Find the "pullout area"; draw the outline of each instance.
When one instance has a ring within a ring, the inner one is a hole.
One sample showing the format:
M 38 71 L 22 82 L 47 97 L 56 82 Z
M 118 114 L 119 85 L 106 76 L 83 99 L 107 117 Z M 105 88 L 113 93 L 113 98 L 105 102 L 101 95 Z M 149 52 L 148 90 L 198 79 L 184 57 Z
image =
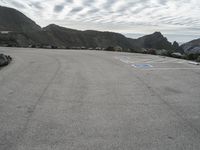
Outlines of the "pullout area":
M 13 56 L 13 63 L 0 71 L 0 149 L 5 150 L 64 150 L 68 149 L 83 150 L 109 150 L 123 149 L 130 150 L 153 150 L 157 149 L 168 150 L 187 150 L 200 149 L 200 66 L 191 64 L 184 60 L 148 55 L 128 53 L 121 53 L 97 51 L 83 51 L 31 49 L 5 48 L 0 48 L 0 53 L 4 53 Z

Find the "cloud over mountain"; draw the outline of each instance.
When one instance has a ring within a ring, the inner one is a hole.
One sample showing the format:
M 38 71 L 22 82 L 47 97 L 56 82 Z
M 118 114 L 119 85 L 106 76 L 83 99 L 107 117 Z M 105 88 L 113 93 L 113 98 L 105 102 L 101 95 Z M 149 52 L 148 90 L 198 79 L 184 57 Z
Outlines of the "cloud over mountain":
M 153 32 L 156 30 L 162 31 L 163 33 L 170 34 L 196 35 L 200 34 L 200 15 L 198 15 L 200 12 L 199 0 L 130 0 L 64 0 L 20 0 L 0 0 L 0 5 L 16 8 L 35 20 L 39 24 L 42 26 L 45 26 L 51 23 L 55 23 L 63 26 L 76 28 L 81 29 L 86 29 L 109 30 L 124 33 L 148 33 Z

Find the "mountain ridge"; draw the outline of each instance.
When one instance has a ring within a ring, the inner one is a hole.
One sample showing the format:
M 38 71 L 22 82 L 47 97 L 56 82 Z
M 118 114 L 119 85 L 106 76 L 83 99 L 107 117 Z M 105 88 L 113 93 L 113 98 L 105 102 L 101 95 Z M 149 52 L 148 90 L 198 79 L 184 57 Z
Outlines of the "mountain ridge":
M 0 6 L 0 30 L 3 31 L 27 32 L 31 30 L 32 31 L 37 31 L 41 30 L 41 27 L 38 25 L 32 20 L 26 16 L 22 13 L 16 10 L 16 9 Z
M 24 14 L 20 12 L 15 9 L 0 6 L 0 31 L 4 30 L 8 31 L 12 31 L 14 32 L 7 35 L 0 35 L 0 39 L 4 44 L 6 43 L 5 36 L 9 42 L 10 38 L 16 45 L 25 47 L 31 45 L 50 45 L 58 47 L 84 47 L 88 48 L 92 47 L 93 48 L 98 47 L 105 48 L 111 46 L 113 47 L 118 46 L 122 47 L 124 49 L 137 49 L 146 48 L 161 49 L 174 50 L 174 46 L 159 32 L 158 32 L 135 39 L 125 37 L 123 34 L 113 32 L 103 31 L 87 30 L 83 31 L 64 27 L 54 24 L 51 24 L 47 26 L 42 28 L 29 18 L 24 15 Z M 8 18 L 15 18 L 12 20 Z M 2 43 L 0 40 L 0 45 Z

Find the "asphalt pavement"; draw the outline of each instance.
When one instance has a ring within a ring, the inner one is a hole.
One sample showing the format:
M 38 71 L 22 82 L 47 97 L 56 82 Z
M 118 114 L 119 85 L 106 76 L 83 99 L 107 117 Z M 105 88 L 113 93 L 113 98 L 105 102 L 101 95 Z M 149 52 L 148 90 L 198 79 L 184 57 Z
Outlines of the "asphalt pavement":
M 190 63 L 185 60 L 150 55 L 116 52 L 91 51 L 87 50 L 57 50 L 39 49 L 5 48 L 1 47 L 0 52 L 12 56 L 13 60 L 8 66 L 0 69 L 0 150 L 200 150 L 200 66 Z

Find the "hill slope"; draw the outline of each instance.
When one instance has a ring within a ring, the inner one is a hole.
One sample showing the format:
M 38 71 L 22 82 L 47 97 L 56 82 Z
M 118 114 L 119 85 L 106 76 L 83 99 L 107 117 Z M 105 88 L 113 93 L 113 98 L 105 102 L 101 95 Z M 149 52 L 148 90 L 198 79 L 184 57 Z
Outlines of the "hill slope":
M 124 48 L 129 48 L 133 46 L 129 43 L 129 42 L 126 37 L 121 34 L 117 33 L 109 32 L 91 31 L 92 30 L 84 31 L 74 30 L 72 29 L 61 27 L 57 25 L 52 24 L 48 26 L 44 28 L 43 27 L 43 32 L 49 33 L 51 41 L 55 41 L 53 43 L 56 45 L 61 44 L 64 46 L 70 46 L 68 47 L 76 46 L 81 47 L 79 46 L 90 47 L 103 47 L 105 48 L 109 46 L 114 46 L 118 45 Z
M 0 34 L 0 44 L 10 44 L 15 46 L 42 45 L 49 45 L 61 47 L 88 47 L 86 48 L 94 47 L 92 48 L 98 47 L 105 48 L 109 46 L 119 46 L 125 49 L 138 49 L 145 48 L 164 49 L 171 50 L 175 48 L 160 32 L 156 32 L 150 35 L 145 36 L 138 39 L 132 39 L 128 38 L 123 35 L 118 33 L 108 32 L 93 31 L 91 30 L 83 31 L 66 28 L 53 24 L 49 25 L 43 29 L 33 21 L 20 12 L 14 9 L 0 6 L 0 31 L 14 31 L 6 35 Z
M 168 41 L 166 37 L 165 37 L 159 32 L 155 32 L 155 33 L 148 35 L 142 37 L 137 39 L 136 41 L 135 39 L 135 42 L 139 47 L 148 48 L 160 49 L 173 50 L 174 48 L 172 44 Z
M 41 30 L 40 26 L 38 25 L 33 21 L 20 12 L 16 10 L 11 8 L 5 7 L 0 6 L 0 31 L 10 31 L 23 32 L 36 31 Z
M 195 39 L 197 40 L 193 40 L 189 42 L 182 45 L 181 46 L 183 49 L 185 53 L 200 53 L 200 39 Z

